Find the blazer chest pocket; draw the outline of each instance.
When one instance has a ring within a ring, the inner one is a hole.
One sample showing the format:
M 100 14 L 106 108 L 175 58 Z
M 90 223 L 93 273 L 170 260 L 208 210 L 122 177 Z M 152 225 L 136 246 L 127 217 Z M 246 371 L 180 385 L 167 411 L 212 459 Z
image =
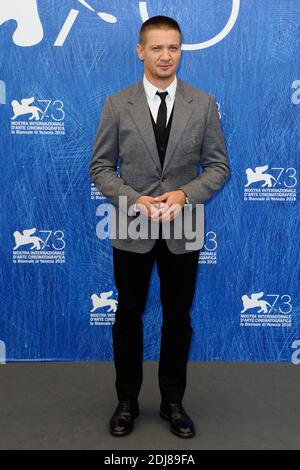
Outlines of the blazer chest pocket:
M 186 153 L 190 153 L 196 151 L 200 151 L 202 140 L 203 132 L 201 131 L 196 133 L 194 132 L 189 134 L 188 136 L 183 136 L 181 140 L 181 146 L 182 150 Z

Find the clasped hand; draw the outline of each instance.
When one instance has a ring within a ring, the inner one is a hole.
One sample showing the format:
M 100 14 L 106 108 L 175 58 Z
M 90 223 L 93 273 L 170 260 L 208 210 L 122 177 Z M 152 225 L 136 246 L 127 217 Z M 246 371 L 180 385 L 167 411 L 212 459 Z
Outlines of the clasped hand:
M 166 192 L 160 196 L 154 197 L 143 195 L 136 201 L 137 209 L 147 217 L 159 222 L 172 221 L 181 211 L 185 203 L 186 195 L 183 190 L 172 191 Z

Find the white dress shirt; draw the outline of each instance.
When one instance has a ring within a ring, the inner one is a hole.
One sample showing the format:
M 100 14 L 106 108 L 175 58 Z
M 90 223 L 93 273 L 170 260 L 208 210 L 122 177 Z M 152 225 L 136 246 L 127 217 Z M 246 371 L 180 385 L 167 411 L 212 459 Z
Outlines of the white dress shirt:
M 163 90 L 158 88 L 154 85 L 147 79 L 145 74 L 143 78 L 143 83 L 148 103 L 151 113 L 155 122 L 157 121 L 158 110 L 161 103 L 161 99 L 156 93 L 157 91 L 162 92 L 167 91 L 168 93 L 165 100 L 167 108 L 167 124 L 170 117 L 174 103 L 177 84 L 177 78 L 176 76 L 171 84 L 167 88 Z

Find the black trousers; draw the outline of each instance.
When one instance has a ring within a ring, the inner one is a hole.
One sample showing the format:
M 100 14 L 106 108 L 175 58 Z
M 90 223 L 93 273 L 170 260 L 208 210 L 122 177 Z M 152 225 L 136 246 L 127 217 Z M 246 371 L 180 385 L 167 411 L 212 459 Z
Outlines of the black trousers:
M 158 374 L 159 384 L 162 402 L 182 402 L 186 384 L 187 364 L 191 340 L 193 332 L 189 311 L 193 301 L 198 263 L 199 251 L 193 251 L 183 254 L 174 254 L 170 252 L 164 239 L 159 238 L 150 252 L 141 254 L 113 248 L 113 257 L 115 284 L 118 291 L 118 305 L 115 317 L 115 321 L 112 327 L 114 359 L 116 374 L 115 384 L 119 401 L 128 398 L 137 399 L 141 388 L 143 376 L 143 323 L 141 317 L 144 311 L 148 293 L 148 288 L 154 263 L 157 262 L 157 268 L 160 280 L 160 297 L 163 315 L 161 333 L 160 357 Z

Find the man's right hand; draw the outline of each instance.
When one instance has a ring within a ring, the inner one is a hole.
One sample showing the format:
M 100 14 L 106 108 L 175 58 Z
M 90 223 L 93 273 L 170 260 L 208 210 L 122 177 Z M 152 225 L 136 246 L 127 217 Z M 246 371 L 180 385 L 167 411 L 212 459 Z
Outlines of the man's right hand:
M 159 214 L 160 209 L 162 209 L 165 204 L 161 202 L 157 202 L 154 197 L 143 195 L 137 199 L 136 204 L 137 209 L 144 215 L 149 218 L 153 218 L 151 217 L 156 216 Z

